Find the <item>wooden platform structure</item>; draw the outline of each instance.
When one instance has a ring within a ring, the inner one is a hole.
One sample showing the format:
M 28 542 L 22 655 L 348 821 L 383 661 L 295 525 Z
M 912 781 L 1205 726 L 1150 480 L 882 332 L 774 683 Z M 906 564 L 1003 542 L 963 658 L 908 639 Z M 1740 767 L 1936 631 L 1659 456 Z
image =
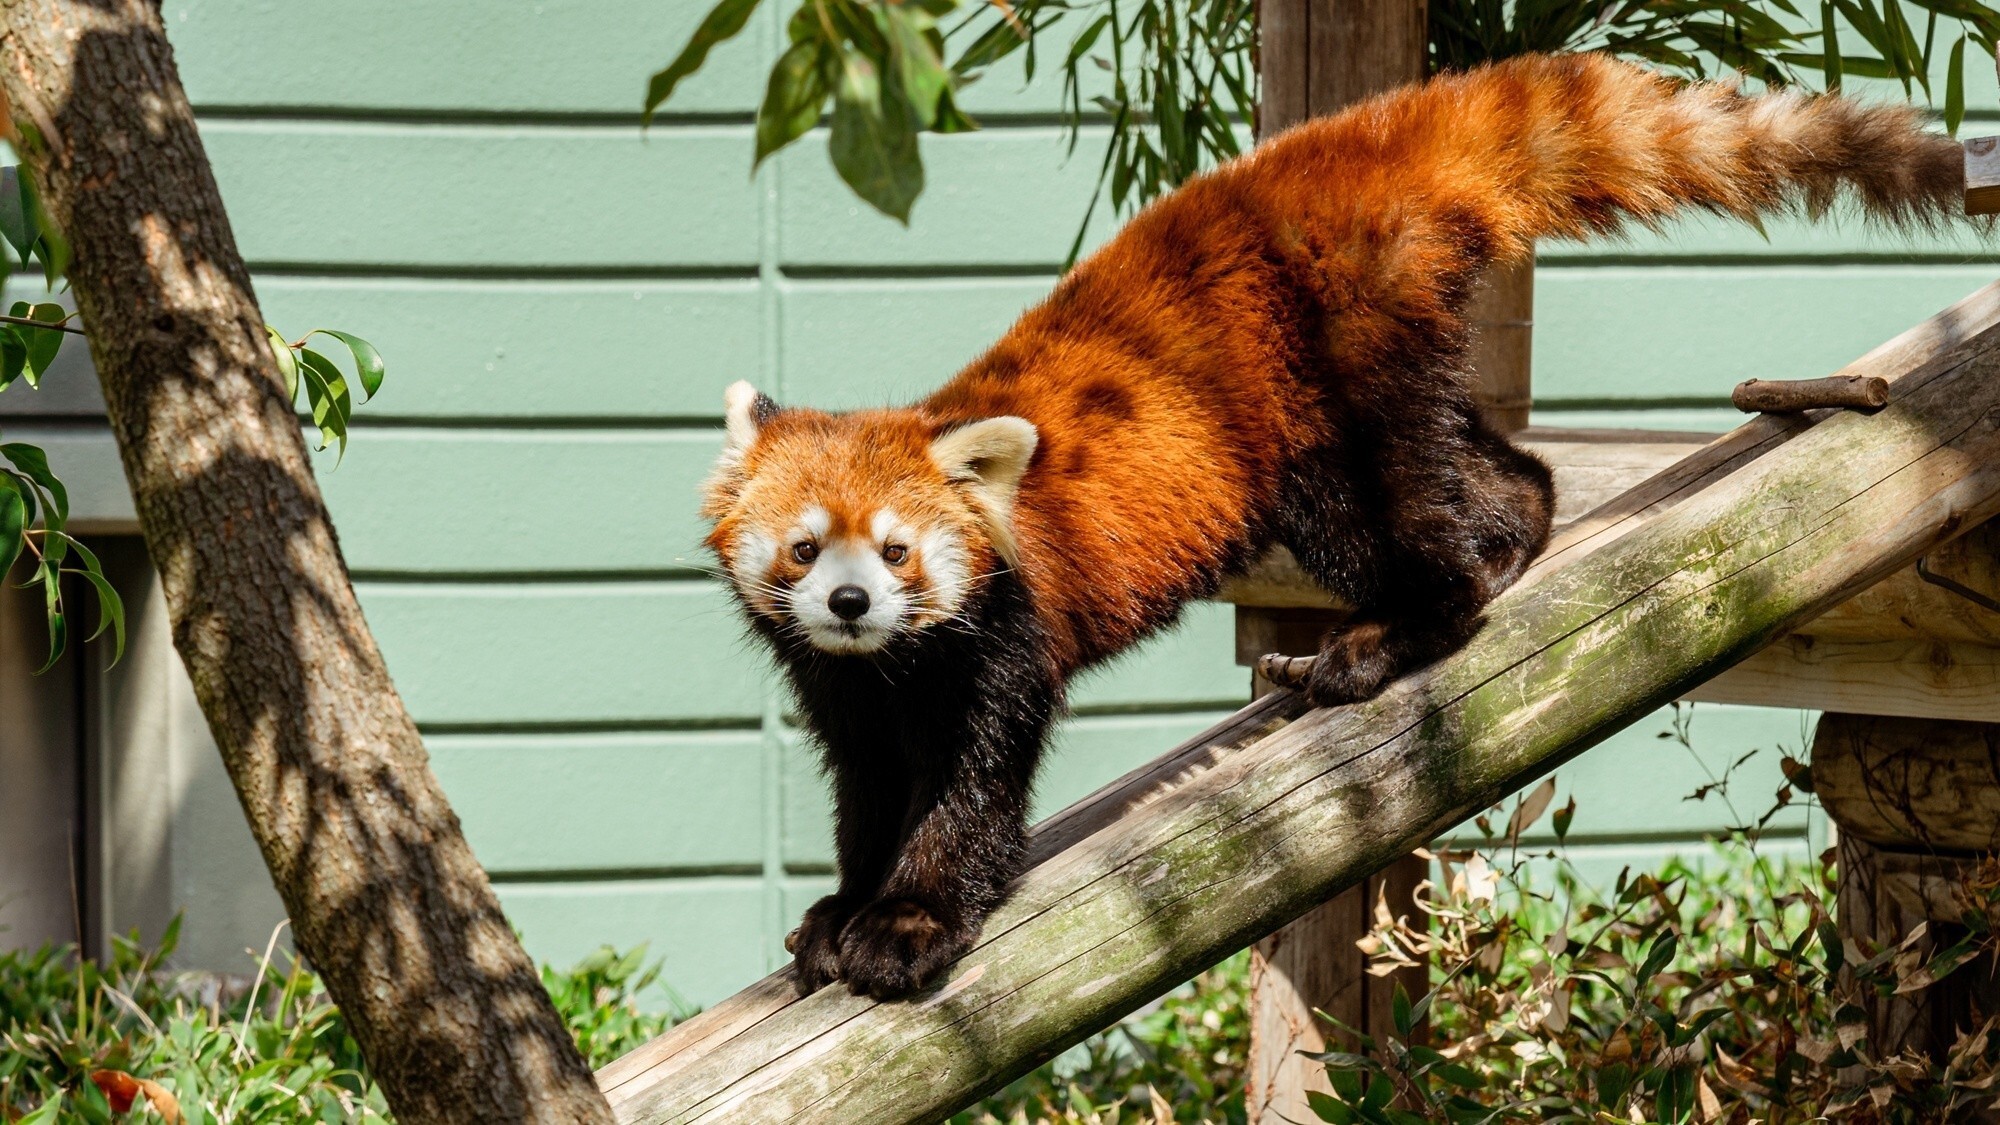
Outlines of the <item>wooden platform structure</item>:
M 1825 706 L 1869 688 L 1880 707 L 1928 708 L 1933 697 L 1983 713 L 1966 685 L 1995 664 L 2000 615 L 1978 599 L 2000 591 L 1979 525 L 2000 510 L 2000 285 L 1991 286 L 1866 355 L 1840 374 L 1886 378 L 1891 402 L 1877 415 L 1837 411 L 1761 417 L 1705 445 L 1677 435 L 1530 433 L 1558 464 L 1571 498 L 1612 495 L 1563 527 L 1540 563 L 1493 606 L 1487 627 L 1463 650 L 1362 706 L 1310 711 L 1295 693 L 1277 692 L 1038 826 L 1029 869 L 949 980 L 917 999 L 878 1005 L 831 987 L 801 1000 L 781 971 L 604 1069 L 599 1079 L 621 1120 L 635 1122 L 928 1122 L 946 1116 L 1226 956 L 1275 930 L 1669 700 L 1690 696 Z M 1308 596 L 1276 558 L 1230 590 L 1242 605 Z
M 1909 564 L 1686 694 L 1688 700 L 2000 723 L 2000 537 L 2000 531 L 1981 529 L 1926 556 L 1921 569 Z M 1650 431 L 1529 428 L 1516 436 L 1553 466 L 1558 486 L 1558 525 L 1570 521 L 1699 452 L 1713 440 L 1710 435 Z M 1287 554 L 1278 551 L 1247 576 L 1228 585 L 1220 596 L 1244 609 L 1316 609 L 1308 634 L 1315 642 L 1319 629 L 1341 617 L 1341 609 L 1297 569 Z M 1238 662 L 1248 665 L 1260 654 L 1286 649 L 1286 640 L 1261 624 L 1239 630 Z

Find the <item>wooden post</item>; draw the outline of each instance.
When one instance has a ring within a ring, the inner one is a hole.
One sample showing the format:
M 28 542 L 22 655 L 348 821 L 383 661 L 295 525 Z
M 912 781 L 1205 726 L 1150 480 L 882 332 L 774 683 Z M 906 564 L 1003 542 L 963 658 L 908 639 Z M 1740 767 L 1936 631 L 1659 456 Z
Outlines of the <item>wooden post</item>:
M 1426 874 L 1425 864 L 1410 858 L 1256 945 L 1252 962 L 1252 1038 L 1248 1098 L 1251 1123 L 1308 1119 L 1305 1090 L 1324 1087 L 1323 1069 L 1298 1057 L 1298 1050 L 1324 1050 L 1324 1022 L 1313 1015 L 1315 1007 L 1373 1035 L 1388 1029 L 1386 1011 L 1395 981 L 1359 975 L 1364 962 L 1352 943 L 1365 933 L 1377 893 L 1390 891 L 1392 910 L 1408 911 L 1411 891 Z M 1428 49 L 1426 0 L 1261 0 L 1259 134 L 1266 137 L 1288 126 L 1425 77 Z M 1530 346 L 1533 309 L 1533 263 L 1530 259 L 1489 269 L 1476 288 L 1468 313 L 1475 329 L 1471 361 L 1479 380 L 1477 396 L 1492 423 L 1507 433 L 1527 428 L 1530 402 Z M 1316 633 L 1298 627 L 1321 619 L 1278 608 L 1239 611 L 1239 650 L 1251 632 L 1288 632 L 1290 645 L 1262 650 L 1304 656 L 1316 651 Z M 1403 982 L 1414 998 L 1428 987 L 1420 971 Z
M 1866 956 L 1901 943 L 1921 924 L 1929 924 L 1919 946 L 1930 956 L 1963 938 L 1964 888 L 1985 857 L 2000 848 L 2000 724 L 1827 713 L 1820 720 L 1812 749 L 1814 789 L 1824 809 L 1839 829 L 1837 927 Z M 1990 960 L 1962 968 L 1944 984 L 1923 991 L 1883 996 L 1870 989 L 1864 995 L 1872 1053 L 1880 1059 L 1905 1050 L 1942 1062 L 1975 1015 L 2000 1010 L 2000 981 Z
M 1300 1053 L 1351 1048 L 1317 1012 L 1323 1012 L 1371 1037 L 1393 1033 L 1392 999 L 1399 982 L 1413 1001 L 1428 990 L 1427 970 L 1420 967 L 1403 969 L 1389 977 L 1372 976 L 1357 942 L 1370 931 L 1377 900 L 1421 926 L 1423 915 L 1413 906 L 1416 887 L 1428 874 L 1427 863 L 1407 855 L 1252 946 L 1250 1012 L 1251 1041 L 1246 1087 L 1247 1120 L 1254 1123 L 1307 1122 L 1315 1119 L 1307 1098 L 1308 1090 L 1330 1091 L 1324 1068 Z M 1237 662 L 1250 667 L 1264 653 L 1315 654 L 1320 636 L 1346 615 L 1339 610 L 1239 606 L 1236 619 Z M 1276 688 L 1253 672 L 1253 697 L 1261 699 Z
M 1394 981 L 1367 975 L 1365 959 L 1354 943 L 1367 933 L 1377 895 L 1386 895 L 1392 911 L 1413 915 L 1412 892 L 1429 871 L 1424 861 L 1407 856 L 1254 945 L 1251 963 L 1251 1038 L 1246 1097 L 1249 1123 L 1263 1125 L 1313 1120 L 1306 1092 L 1329 1089 L 1322 1066 L 1302 1057 L 1300 1051 L 1326 1051 L 1332 1028 L 1314 1012 L 1316 1008 L 1371 1036 L 1392 1031 L 1389 1010 Z M 1330 113 L 1369 96 L 1424 79 L 1427 63 L 1427 8 L 1425 0 L 1260 0 L 1260 136 L 1269 136 L 1310 117 Z M 1266 652 L 1311 655 L 1332 618 L 1324 610 L 1244 607 L 1237 615 L 1238 663 L 1249 665 Z M 1492 317 L 1515 317 L 1522 287 L 1510 283 L 1475 300 Z M 1413 999 L 1428 988 L 1425 972 L 1417 970 L 1398 974 Z M 1514 335 L 1491 338 L 1504 353 L 1517 344 Z M 1525 327 L 1517 340 L 1525 376 Z M 1527 425 L 1524 406 L 1511 429 Z M 1269 687 L 1253 680 L 1253 691 L 1260 697 Z
M 1498 265 L 1488 269 L 1477 284 L 1467 311 L 1473 327 L 1471 363 L 1478 378 L 1477 397 L 1490 422 L 1503 432 L 1517 432 L 1528 427 L 1531 402 L 1531 345 L 1534 299 L 1534 262 L 1531 256 L 1520 261 Z

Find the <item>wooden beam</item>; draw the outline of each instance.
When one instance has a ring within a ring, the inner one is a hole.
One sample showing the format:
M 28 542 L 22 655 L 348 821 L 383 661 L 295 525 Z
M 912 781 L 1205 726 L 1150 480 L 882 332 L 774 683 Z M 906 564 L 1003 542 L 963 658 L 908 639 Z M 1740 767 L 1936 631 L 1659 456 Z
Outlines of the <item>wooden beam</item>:
M 1966 214 L 1973 215 L 2000 213 L 2000 137 L 1987 136 L 1964 140 L 1965 200 Z
M 1685 696 L 1689 701 L 1789 707 L 1888 716 L 1943 718 L 1965 721 L 2000 722 L 2000 648 L 1907 641 L 1824 641 L 1805 632 L 1781 639 Z
M 1839 831 L 1837 928 L 1863 960 L 1884 949 L 1905 947 L 1926 960 L 1968 936 L 1963 923 L 1967 904 L 1981 898 L 1975 886 L 2000 838 L 2000 725 L 1889 718 L 1829 712 L 1818 723 L 1811 754 L 1813 792 Z M 1907 1050 L 1942 1064 L 1979 1019 L 2000 1005 L 2000 981 L 1989 953 L 1936 987 L 1886 995 L 1872 987 L 1857 990 L 1867 1017 L 1869 1050 L 1879 1059 Z
M 2000 851 L 2000 725 L 1936 720 L 1897 719 L 1838 713 L 1825 716 L 1816 731 L 1811 754 L 1813 789 L 1823 810 L 1844 831 L 1885 847 L 1974 854 Z
M 1556 521 L 1561 525 L 1586 514 L 1715 441 L 1711 435 L 1645 430 L 1528 428 L 1515 438 L 1552 467 L 1557 487 Z M 1216 599 L 1246 606 L 1278 608 L 1339 608 L 1331 597 L 1301 571 L 1288 552 L 1280 547 L 1252 566 L 1245 574 L 1227 581 Z
M 1842 408 L 1869 411 L 1880 409 L 1887 402 L 1887 385 L 1880 377 L 1835 376 L 1817 379 L 1789 380 L 1750 379 L 1739 384 L 1732 392 L 1731 404 L 1740 411 L 1751 413 L 1801 413 L 1811 409 Z
M 1492 605 L 1488 625 L 1464 649 L 1361 706 L 1303 712 L 1295 694 L 1275 694 L 1055 818 L 1036 833 L 1035 860 L 988 923 L 982 940 L 930 994 L 880 1005 L 832 988 L 787 1003 L 782 973 L 605 1070 L 599 1080 L 623 1120 L 641 1122 L 925 1122 L 945 1116 L 1277 927 L 2000 509 L 2000 328 L 1949 315 L 1898 341 L 1905 358 L 1882 414 L 1755 421 L 1571 527 L 1545 560 Z

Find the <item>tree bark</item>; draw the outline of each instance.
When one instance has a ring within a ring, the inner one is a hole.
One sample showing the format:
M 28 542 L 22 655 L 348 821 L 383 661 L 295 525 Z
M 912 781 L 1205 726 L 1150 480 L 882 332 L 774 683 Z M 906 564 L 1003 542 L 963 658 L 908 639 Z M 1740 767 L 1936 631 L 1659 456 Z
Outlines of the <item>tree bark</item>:
M 139 0 L 22 0 L 0 10 L 0 73 L 22 150 L 74 255 L 68 274 L 85 324 L 137 512 L 168 601 L 175 639 L 252 829 L 291 917 L 297 942 L 338 1004 L 401 1121 L 609 1121 L 608 1109 L 460 831 L 360 611 L 288 399 L 155 5 Z

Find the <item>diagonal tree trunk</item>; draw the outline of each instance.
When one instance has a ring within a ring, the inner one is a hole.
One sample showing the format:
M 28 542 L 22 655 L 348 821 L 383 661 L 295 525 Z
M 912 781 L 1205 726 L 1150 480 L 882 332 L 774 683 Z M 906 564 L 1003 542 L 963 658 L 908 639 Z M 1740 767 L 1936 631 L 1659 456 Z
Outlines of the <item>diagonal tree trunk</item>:
M 402 1121 L 609 1121 L 606 1105 L 468 847 L 363 620 L 272 353 L 154 3 L 137 0 L 18 0 L 0 7 L 0 73 L 23 151 L 74 254 L 68 274 L 81 310 L 138 514 L 168 599 L 176 643 L 303 950 L 346 1016 L 376 1077 Z

